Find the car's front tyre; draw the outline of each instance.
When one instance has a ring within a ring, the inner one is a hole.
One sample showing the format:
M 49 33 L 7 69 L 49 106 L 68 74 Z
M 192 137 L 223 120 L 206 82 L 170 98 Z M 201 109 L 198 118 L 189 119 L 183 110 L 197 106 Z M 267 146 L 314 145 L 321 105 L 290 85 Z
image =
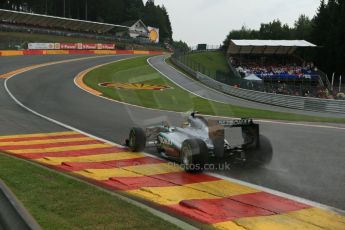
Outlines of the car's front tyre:
M 146 146 L 146 136 L 145 132 L 142 128 L 134 127 L 136 128 L 132 128 L 129 135 L 128 143 L 128 147 L 129 147 L 131 151 L 136 152 L 140 152 L 144 150 Z

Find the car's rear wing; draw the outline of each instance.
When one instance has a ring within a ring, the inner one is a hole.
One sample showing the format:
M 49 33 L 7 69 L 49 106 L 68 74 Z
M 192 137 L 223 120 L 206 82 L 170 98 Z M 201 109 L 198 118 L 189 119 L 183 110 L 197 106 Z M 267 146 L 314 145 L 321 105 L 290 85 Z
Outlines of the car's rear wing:
M 249 126 L 254 125 L 254 123 L 252 119 L 242 118 L 243 119 L 235 120 L 220 120 L 216 121 L 217 124 L 222 126 L 230 128 L 237 127 Z
M 259 125 L 255 123 L 250 119 L 242 118 L 244 119 L 232 120 L 209 120 L 208 122 L 209 132 L 209 136 L 212 141 L 218 145 L 214 147 L 217 149 L 216 152 L 221 152 L 217 154 L 222 155 L 223 141 L 225 137 L 225 128 L 237 128 L 235 127 L 241 128 L 242 132 L 243 141 L 242 148 L 246 149 L 251 148 L 256 148 L 260 146 L 259 139 Z

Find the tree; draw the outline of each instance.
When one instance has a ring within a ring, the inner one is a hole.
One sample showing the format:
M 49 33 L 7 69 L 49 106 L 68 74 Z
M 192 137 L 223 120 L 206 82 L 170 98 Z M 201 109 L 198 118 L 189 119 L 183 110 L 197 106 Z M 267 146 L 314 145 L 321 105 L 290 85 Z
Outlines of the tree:
M 142 19 L 146 25 L 154 26 L 160 28 L 161 41 L 172 40 L 172 28 L 169 16 L 165 7 L 161 6 L 155 5 L 154 0 L 148 0 L 144 6 L 143 0 L 2 0 L 0 3 L 0 7 L 4 9 L 51 15 L 60 17 L 64 16 L 76 19 L 88 20 L 116 24 L 121 24 L 127 21 Z
M 344 0 L 329 0 L 327 3 L 323 0 L 322 0 L 319 8 L 316 15 L 313 19 L 313 27 L 311 35 L 311 41 L 320 46 L 314 59 L 317 65 L 323 70 L 328 73 L 329 77 L 334 72 L 338 75 L 344 75 L 345 71 L 344 63 L 344 54 L 345 50 L 344 41 L 345 36 L 344 23 L 345 18 L 344 9 Z
M 260 30 L 259 31 L 259 35 L 261 39 L 288 39 L 291 37 L 290 34 L 290 29 L 288 25 L 287 24 L 281 25 L 283 24 L 279 21 L 281 20 L 273 20 L 275 21 L 265 24 L 261 24 Z
M 345 63 L 344 65 L 345 56 L 345 0 L 321 0 L 320 5 L 315 15 L 312 20 L 302 14 L 295 22 L 293 28 L 289 28 L 289 26 L 285 24 L 283 25 L 278 19 L 266 24 L 261 24 L 260 30 L 252 30 L 244 27 L 240 30 L 232 30 L 225 39 L 223 45 L 223 50 L 226 51 L 231 39 L 299 39 L 311 41 L 319 47 L 309 54 L 306 55 L 314 60 L 315 64 L 322 70 L 326 72 L 330 77 L 334 71 L 338 76 L 341 75 L 345 76 Z
M 134 1 L 127 2 L 126 9 L 126 20 L 135 20 L 143 18 L 144 12 L 143 13 L 144 5 L 142 1 L 143 0 L 132 0 Z
M 233 30 L 229 33 L 224 41 L 221 49 L 226 52 L 228 48 L 231 39 L 257 39 L 259 38 L 258 33 L 259 35 L 258 31 L 253 30 L 249 29 L 245 26 L 241 26 L 243 27 L 239 30 Z
M 189 51 L 190 51 L 190 49 L 187 44 L 187 43 L 184 42 L 180 40 L 181 41 L 174 41 L 172 44 L 173 47 L 175 51 L 176 51 L 180 52 L 185 53 Z
M 313 27 L 313 22 L 307 16 L 302 14 L 298 19 L 298 20 L 295 21 L 293 31 L 293 37 L 294 39 L 305 40 L 310 40 L 311 35 Z
M 160 35 L 161 41 L 169 40 L 172 41 L 172 31 L 170 19 L 165 7 L 163 6 L 155 6 L 153 0 L 151 0 L 146 2 L 144 12 L 143 20 L 147 25 L 159 28 L 160 30 Z

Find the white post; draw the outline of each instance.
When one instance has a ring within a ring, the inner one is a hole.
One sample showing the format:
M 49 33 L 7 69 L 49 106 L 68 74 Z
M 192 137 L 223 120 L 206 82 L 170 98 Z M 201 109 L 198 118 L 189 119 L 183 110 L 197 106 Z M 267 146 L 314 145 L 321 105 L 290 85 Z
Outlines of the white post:
M 341 88 L 342 80 L 342 76 L 340 74 L 339 85 L 339 94 L 341 92 Z
M 332 77 L 331 88 L 333 92 L 334 87 L 334 83 L 335 73 L 333 73 Z

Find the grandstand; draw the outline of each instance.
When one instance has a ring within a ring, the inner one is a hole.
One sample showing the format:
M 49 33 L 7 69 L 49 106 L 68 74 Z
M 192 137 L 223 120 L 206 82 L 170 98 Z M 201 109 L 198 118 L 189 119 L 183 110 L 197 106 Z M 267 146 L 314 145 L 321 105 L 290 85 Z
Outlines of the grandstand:
M 104 23 L 94 22 L 74 19 L 58 17 L 53 16 L 36 14 L 23 12 L 13 11 L 8 10 L 0 9 L 0 21 L 3 22 L 13 24 L 25 25 L 37 27 L 59 29 L 75 31 L 86 32 L 105 33 L 111 30 L 116 27 L 124 27 L 126 26 L 108 24 Z
M 295 54 L 298 48 L 314 48 L 317 46 L 304 40 L 231 40 L 227 53 L 229 60 L 229 64 L 236 77 L 247 81 L 242 81 L 241 87 L 247 87 L 261 83 L 260 89 L 265 92 L 301 96 L 314 96 L 322 98 L 331 98 L 328 78 L 311 62 L 307 62 Z M 255 82 L 255 84 L 247 84 L 250 82 Z
M 110 24 L 97 22 L 88 21 L 44 15 L 22 12 L 0 9 L 0 31 L 7 32 L 11 32 L 30 33 L 48 35 L 69 37 L 107 41 L 113 41 L 134 44 L 143 44 L 163 48 L 158 45 L 152 44 L 148 37 L 142 36 L 135 38 L 128 36 L 131 28 L 131 26 Z M 128 29 L 128 33 L 123 36 L 118 36 L 118 31 L 123 31 Z

